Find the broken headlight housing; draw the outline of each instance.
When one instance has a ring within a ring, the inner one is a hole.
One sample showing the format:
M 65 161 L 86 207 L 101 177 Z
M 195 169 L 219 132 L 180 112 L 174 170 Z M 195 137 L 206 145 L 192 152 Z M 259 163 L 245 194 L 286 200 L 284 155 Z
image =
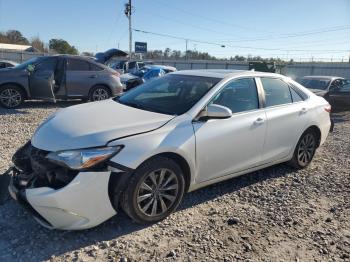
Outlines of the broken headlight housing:
M 46 158 L 55 163 L 59 165 L 67 167 L 74 170 L 78 170 L 90 168 L 109 159 L 118 153 L 124 146 L 116 146 L 114 147 L 107 147 L 93 148 L 77 150 L 72 150 L 53 152 L 49 153 Z

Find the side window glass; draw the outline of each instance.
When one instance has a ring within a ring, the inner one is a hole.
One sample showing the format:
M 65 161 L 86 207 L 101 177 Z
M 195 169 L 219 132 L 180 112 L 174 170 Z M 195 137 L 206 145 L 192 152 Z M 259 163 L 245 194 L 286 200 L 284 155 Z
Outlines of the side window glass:
M 95 64 L 90 63 L 90 71 L 102 71 L 103 69 L 103 68 Z
M 39 64 L 35 65 L 35 72 L 42 71 L 51 71 L 53 72 L 55 70 L 57 61 L 57 58 L 49 58 L 45 59 L 41 62 Z
M 5 68 L 6 67 L 5 63 L 0 63 L 0 68 Z
M 296 103 L 294 102 L 299 102 L 303 101 L 302 97 L 292 88 L 290 88 L 290 90 L 293 102 Z
M 290 89 L 288 85 L 286 83 L 279 79 L 271 78 L 261 78 L 261 79 L 265 93 L 265 99 L 266 107 L 268 107 L 285 104 L 292 103 L 292 99 Z
M 220 93 L 215 96 L 211 103 L 221 105 L 226 107 L 230 109 L 234 113 L 242 112 L 257 109 L 259 108 L 259 102 L 257 90 L 254 78 L 246 78 L 242 79 L 235 80 L 229 83 L 222 89 Z
M 340 92 L 350 92 L 350 81 L 346 82 L 345 83 L 340 89 Z
M 136 62 L 130 62 L 129 65 L 129 70 L 132 69 L 134 69 L 136 66 Z
M 85 61 L 76 59 L 68 59 L 67 62 L 67 71 L 89 71 L 89 63 Z

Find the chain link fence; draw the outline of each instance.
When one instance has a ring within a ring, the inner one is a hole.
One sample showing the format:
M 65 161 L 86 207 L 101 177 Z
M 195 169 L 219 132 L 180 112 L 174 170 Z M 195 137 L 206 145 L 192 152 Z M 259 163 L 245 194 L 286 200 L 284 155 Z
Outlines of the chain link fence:
M 305 63 L 295 62 L 292 64 L 282 65 L 278 66 L 280 73 L 293 78 L 301 77 L 307 75 L 317 75 L 338 76 L 350 79 L 350 63 L 346 62 L 315 62 Z M 226 61 L 200 60 L 153 60 L 154 64 L 158 64 L 174 66 L 179 70 L 202 69 L 223 69 L 244 70 L 248 70 L 248 62 Z M 45 53 L 23 52 L 4 50 L 0 50 L 0 59 L 9 60 L 21 63 L 31 58 L 38 56 L 49 55 Z

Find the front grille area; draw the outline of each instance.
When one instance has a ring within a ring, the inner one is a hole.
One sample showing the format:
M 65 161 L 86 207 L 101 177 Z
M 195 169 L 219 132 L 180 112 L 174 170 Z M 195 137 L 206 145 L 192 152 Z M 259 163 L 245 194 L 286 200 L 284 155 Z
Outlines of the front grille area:
M 21 171 L 18 177 L 18 186 L 33 187 L 41 187 L 45 186 L 57 189 L 61 188 L 65 186 L 72 181 L 78 172 L 69 169 L 58 165 L 49 161 L 46 156 L 49 152 L 44 150 L 38 149 L 31 145 L 30 141 L 29 141 L 15 153 L 12 160 L 17 169 Z

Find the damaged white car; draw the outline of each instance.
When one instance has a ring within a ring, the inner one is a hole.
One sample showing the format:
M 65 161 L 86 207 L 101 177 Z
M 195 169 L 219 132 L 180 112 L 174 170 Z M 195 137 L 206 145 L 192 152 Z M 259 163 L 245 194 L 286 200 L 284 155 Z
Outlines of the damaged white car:
M 325 140 L 331 127 L 329 104 L 292 80 L 281 75 L 248 71 L 199 70 L 176 72 L 146 83 L 114 99 L 69 107 L 58 111 L 41 124 L 29 142 L 17 151 L 13 157 L 14 166 L 7 172 L 12 176 L 9 190 L 12 196 L 32 213 L 38 222 L 49 228 L 76 230 L 93 227 L 116 215 L 119 205 L 137 223 L 155 222 L 163 219 L 176 209 L 185 193 L 201 187 L 269 166 L 287 161 L 297 168 L 304 168 L 312 161 L 315 151 Z

